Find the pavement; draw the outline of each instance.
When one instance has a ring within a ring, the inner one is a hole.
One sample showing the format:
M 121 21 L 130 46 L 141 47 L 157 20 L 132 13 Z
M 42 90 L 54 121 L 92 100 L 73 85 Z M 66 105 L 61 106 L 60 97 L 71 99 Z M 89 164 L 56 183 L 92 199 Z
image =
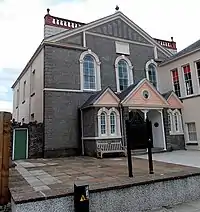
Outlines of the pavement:
M 177 150 L 179 151 L 175 151 L 163 153 L 154 153 L 153 156 L 153 160 L 157 161 L 161 161 L 161 162 L 177 164 L 182 165 L 194 167 L 200 168 L 200 151 L 190 150 Z M 140 158 L 147 159 L 147 155 L 143 155 L 135 157 Z
M 149 211 L 152 212 L 200 212 L 200 200 L 198 201 L 196 201 L 188 203 L 177 205 L 173 207 L 164 208 L 162 209 Z
M 167 163 L 171 163 L 175 164 L 188 166 L 193 167 L 200 168 L 200 151 L 190 150 L 178 150 L 180 151 L 175 151 L 163 153 L 157 153 L 153 154 L 153 160 Z M 183 204 L 182 204 L 169 208 L 165 208 L 158 210 L 153 210 L 150 212 L 200 212 L 200 200 L 192 202 Z M 141 156 L 135 156 L 138 158 L 147 159 L 147 155 L 143 155 Z

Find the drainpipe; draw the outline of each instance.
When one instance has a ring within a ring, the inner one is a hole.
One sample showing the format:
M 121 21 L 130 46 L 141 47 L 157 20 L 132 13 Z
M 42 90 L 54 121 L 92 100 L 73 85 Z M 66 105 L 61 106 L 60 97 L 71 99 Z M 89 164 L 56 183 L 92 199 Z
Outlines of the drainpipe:
M 83 114 L 81 109 L 80 108 L 81 118 L 81 140 L 82 152 L 82 156 L 84 156 L 84 146 L 83 133 Z
M 123 145 L 125 145 L 125 141 L 124 128 L 124 124 L 122 116 L 123 112 L 122 114 L 122 105 L 123 104 L 119 103 L 120 113 L 120 120 L 121 124 L 120 124 L 122 139 Z

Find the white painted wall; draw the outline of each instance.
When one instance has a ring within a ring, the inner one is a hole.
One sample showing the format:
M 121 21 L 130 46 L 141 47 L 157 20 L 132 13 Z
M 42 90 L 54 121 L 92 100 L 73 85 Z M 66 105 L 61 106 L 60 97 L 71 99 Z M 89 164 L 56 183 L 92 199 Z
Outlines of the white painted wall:
M 195 122 L 196 126 L 198 143 L 199 143 L 199 146 L 187 146 L 187 148 L 200 149 L 200 116 L 199 111 L 200 101 L 200 97 L 197 95 L 200 95 L 200 86 L 198 80 L 196 67 L 195 62 L 199 60 L 200 60 L 200 51 L 199 51 L 192 54 L 173 62 L 164 66 L 158 67 L 158 78 L 160 83 L 159 88 L 160 88 L 160 92 L 163 93 L 173 89 L 172 78 L 171 73 L 170 71 L 176 68 L 178 69 L 180 85 L 181 94 L 181 98 L 183 98 L 183 106 L 184 106 L 182 111 L 183 115 L 183 123 L 186 142 L 187 144 L 188 140 L 187 126 L 186 123 L 191 122 Z M 190 66 L 192 77 L 193 86 L 194 94 L 190 96 L 193 98 L 186 98 L 185 100 L 186 94 L 182 66 L 189 63 L 191 65 Z
M 154 147 L 165 148 L 164 141 L 165 141 L 163 131 L 163 125 L 162 120 L 161 113 L 156 110 L 150 110 L 148 113 L 148 117 L 149 119 L 152 123 L 153 142 Z M 153 125 L 157 122 L 160 125 L 157 128 Z
M 191 98 L 187 99 L 183 101 L 184 107 L 183 112 L 182 110 L 183 116 L 184 125 L 185 133 L 186 143 L 189 142 L 188 138 L 187 127 L 186 123 L 191 122 L 195 122 L 196 125 L 197 137 L 198 142 L 199 146 L 195 147 L 196 148 L 200 149 L 200 113 L 199 111 L 200 107 L 200 95 L 199 97 Z M 188 146 L 188 148 L 192 148 L 192 146 Z
M 43 120 L 43 89 L 44 63 L 44 53 L 43 49 L 42 49 L 25 73 L 14 88 L 13 89 L 13 117 L 17 122 L 21 122 L 24 117 L 24 122 L 27 123 L 31 121 L 31 114 L 34 113 L 34 117 L 38 122 L 42 122 Z M 35 95 L 31 97 L 31 74 L 34 69 L 35 69 Z M 26 92 L 25 101 L 22 105 L 23 99 L 23 86 L 25 80 L 26 82 Z M 17 89 L 19 89 L 19 104 L 18 108 L 16 108 L 17 104 Z
M 181 90 L 181 97 L 185 97 L 186 96 L 184 84 L 184 80 L 183 75 L 182 66 L 189 63 L 191 68 L 193 84 L 194 93 L 199 94 L 200 94 L 200 91 L 197 77 L 197 73 L 195 65 L 195 61 L 196 61 L 200 60 L 200 51 L 197 52 L 185 57 L 160 67 L 159 66 L 157 67 L 158 73 L 158 86 L 161 93 L 164 93 L 168 91 L 173 89 L 172 78 L 171 74 L 171 70 L 177 68 L 179 73 L 179 77 Z

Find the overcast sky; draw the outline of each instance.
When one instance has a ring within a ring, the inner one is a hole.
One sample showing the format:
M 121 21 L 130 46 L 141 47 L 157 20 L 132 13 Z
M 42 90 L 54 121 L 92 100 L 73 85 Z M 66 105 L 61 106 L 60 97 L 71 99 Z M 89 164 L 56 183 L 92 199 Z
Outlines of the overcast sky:
M 97 19 L 114 13 L 116 5 L 119 5 L 121 11 L 133 21 L 153 37 L 161 39 L 169 40 L 172 35 L 177 43 L 178 50 L 181 50 L 196 40 L 200 39 L 200 29 L 198 25 L 199 17 L 200 0 L 166 0 L 168 1 L 160 0 L 85 0 L 0 0 L 0 85 L 0 110 L 12 111 L 12 91 L 10 87 L 26 64 L 40 43 L 43 37 L 43 31 L 44 17 L 47 8 L 50 8 L 50 14 L 61 17 L 87 23 Z

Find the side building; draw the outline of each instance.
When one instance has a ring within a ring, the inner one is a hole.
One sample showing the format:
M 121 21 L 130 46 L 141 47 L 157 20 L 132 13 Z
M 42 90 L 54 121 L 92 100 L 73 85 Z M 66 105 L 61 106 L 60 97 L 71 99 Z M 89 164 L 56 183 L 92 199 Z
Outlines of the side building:
M 183 104 L 183 123 L 187 149 L 193 149 L 197 150 L 200 149 L 200 117 L 199 113 L 200 97 L 200 40 L 197 41 L 168 59 L 159 66 L 158 70 L 158 74 L 159 82 L 162 82 L 162 86 L 160 86 L 161 92 L 165 92 L 171 89 L 173 89 L 177 96 L 182 100 Z M 174 125 L 176 123 L 171 123 Z

